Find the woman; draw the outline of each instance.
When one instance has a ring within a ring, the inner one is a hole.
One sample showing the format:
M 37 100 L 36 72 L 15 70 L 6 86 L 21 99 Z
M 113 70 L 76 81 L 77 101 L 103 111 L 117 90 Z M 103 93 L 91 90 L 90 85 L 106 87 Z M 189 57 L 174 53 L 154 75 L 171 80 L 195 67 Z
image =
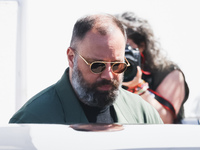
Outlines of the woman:
M 161 52 L 161 48 L 159 47 L 159 43 L 155 40 L 153 32 L 147 20 L 138 17 L 132 12 L 126 12 L 115 16 L 125 25 L 127 34 L 127 43 L 133 48 L 138 48 L 140 52 L 141 56 L 141 66 L 137 68 L 137 73 L 135 77 L 131 81 L 127 82 L 123 82 L 123 86 L 127 88 L 130 91 L 141 95 L 144 100 L 145 100 L 155 107 L 155 108 L 159 113 L 164 123 L 179 123 L 184 116 L 184 110 L 183 105 L 187 99 L 189 94 L 189 89 L 185 80 L 184 74 L 177 65 L 173 62 L 167 59 Z

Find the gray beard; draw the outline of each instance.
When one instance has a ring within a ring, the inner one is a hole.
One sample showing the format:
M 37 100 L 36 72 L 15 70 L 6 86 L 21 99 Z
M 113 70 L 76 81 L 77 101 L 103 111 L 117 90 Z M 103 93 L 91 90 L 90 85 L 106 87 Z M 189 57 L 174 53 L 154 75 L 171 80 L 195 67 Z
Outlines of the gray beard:
M 89 84 L 88 82 L 84 80 L 81 72 L 78 68 L 76 58 L 75 58 L 74 62 L 74 66 L 72 76 L 72 85 L 81 102 L 89 106 L 102 108 L 105 107 L 112 105 L 113 103 L 116 99 L 118 95 L 119 91 L 119 87 L 121 86 L 122 80 L 122 78 L 120 81 L 114 80 L 111 81 L 107 80 L 104 79 L 98 82 L 92 83 L 94 84 Z M 112 89 L 108 91 L 99 91 L 97 88 L 98 86 L 108 84 L 112 85 Z

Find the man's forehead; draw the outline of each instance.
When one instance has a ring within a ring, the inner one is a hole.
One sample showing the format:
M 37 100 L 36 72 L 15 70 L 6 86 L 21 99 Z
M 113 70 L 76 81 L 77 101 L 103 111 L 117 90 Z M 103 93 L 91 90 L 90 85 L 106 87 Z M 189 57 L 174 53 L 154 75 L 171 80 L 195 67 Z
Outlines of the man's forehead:
M 103 46 L 102 44 L 107 45 L 111 45 L 109 44 L 114 45 L 112 44 L 117 45 L 118 45 L 122 43 L 124 44 L 122 46 L 126 47 L 125 46 L 126 40 L 120 30 L 111 29 L 113 30 L 108 32 L 106 30 L 106 33 L 101 33 L 105 31 L 102 31 L 100 34 L 96 29 L 92 29 L 94 30 L 91 30 L 87 33 L 82 41 L 82 44 L 96 44 L 98 47 L 98 45 L 102 45 Z

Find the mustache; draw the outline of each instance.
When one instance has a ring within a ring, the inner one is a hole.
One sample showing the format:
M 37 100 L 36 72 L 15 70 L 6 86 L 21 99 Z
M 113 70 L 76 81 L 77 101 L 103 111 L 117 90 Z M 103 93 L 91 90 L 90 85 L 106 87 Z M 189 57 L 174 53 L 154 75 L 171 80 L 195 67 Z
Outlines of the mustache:
M 103 79 L 103 80 L 96 82 L 95 85 L 96 87 L 104 85 L 110 85 L 116 87 L 119 85 L 117 81 L 115 80 L 109 80 Z

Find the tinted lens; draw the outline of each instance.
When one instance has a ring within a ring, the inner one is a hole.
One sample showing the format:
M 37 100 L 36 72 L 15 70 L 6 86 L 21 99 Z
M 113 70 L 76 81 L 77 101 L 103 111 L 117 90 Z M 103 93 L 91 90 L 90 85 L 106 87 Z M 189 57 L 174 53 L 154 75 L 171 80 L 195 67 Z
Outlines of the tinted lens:
M 112 69 L 114 73 L 121 73 L 125 71 L 127 67 L 128 66 L 124 63 L 115 63 L 112 65 Z
M 97 73 L 101 73 L 106 67 L 107 66 L 103 63 L 92 63 L 91 68 L 92 72 Z

